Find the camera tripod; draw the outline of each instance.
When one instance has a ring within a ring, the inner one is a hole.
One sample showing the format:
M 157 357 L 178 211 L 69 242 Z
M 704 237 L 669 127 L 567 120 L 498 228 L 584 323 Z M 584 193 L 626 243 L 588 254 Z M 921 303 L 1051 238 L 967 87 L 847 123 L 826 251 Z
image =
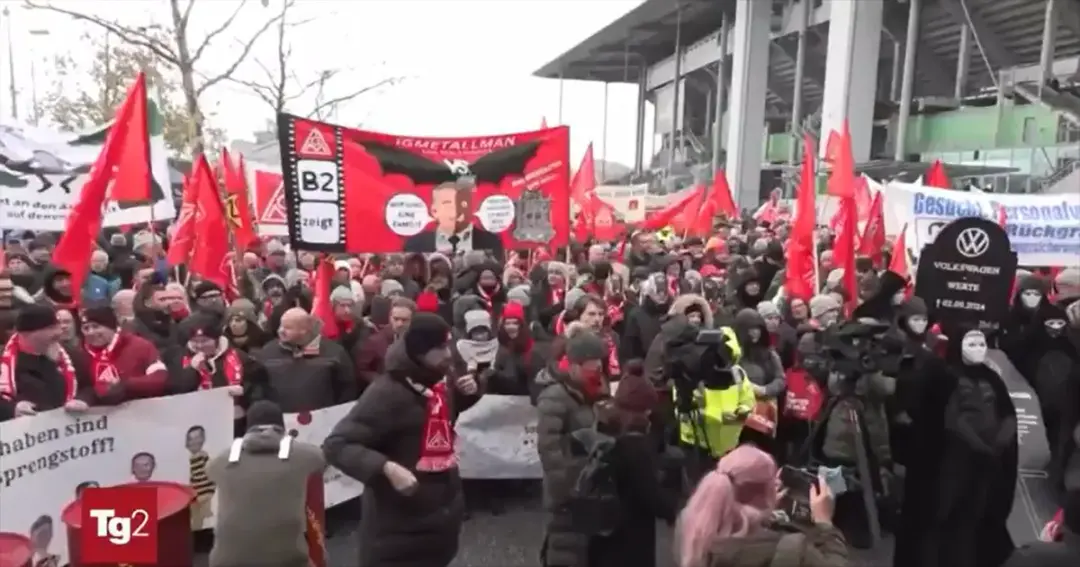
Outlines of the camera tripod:
M 868 521 L 872 547 L 877 548 L 883 539 L 875 490 L 883 485 L 880 475 L 873 472 L 878 470 L 877 461 L 869 447 L 870 442 L 869 435 L 864 426 L 865 420 L 862 414 L 862 402 L 852 391 L 833 396 L 826 404 L 817 423 L 813 425 L 807 438 L 795 455 L 795 463 L 810 464 L 819 436 L 826 432 L 826 425 L 841 401 L 852 401 L 854 408 L 848 409 L 850 422 L 854 426 L 856 466 L 855 471 L 861 490 L 863 503 Z

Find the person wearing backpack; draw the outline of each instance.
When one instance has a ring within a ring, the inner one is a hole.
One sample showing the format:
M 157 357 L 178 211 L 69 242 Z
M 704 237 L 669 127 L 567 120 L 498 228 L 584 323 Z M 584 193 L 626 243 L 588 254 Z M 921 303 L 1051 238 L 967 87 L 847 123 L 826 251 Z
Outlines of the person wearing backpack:
M 619 516 L 614 528 L 608 533 L 591 536 L 589 544 L 589 567 L 656 567 L 656 520 L 661 519 L 672 525 L 677 511 L 677 495 L 664 488 L 658 480 L 659 465 L 654 443 L 649 435 L 650 415 L 659 404 L 659 395 L 644 375 L 644 370 L 640 361 L 629 361 L 614 393 L 614 403 L 602 405 L 599 410 L 600 418 L 597 429 L 612 436 L 614 441 L 607 463 L 612 479 L 613 496 L 619 503 Z
M 773 520 L 776 505 L 784 492 L 779 483 L 777 466 L 770 455 L 753 446 L 744 445 L 736 448 L 720 459 L 715 468 L 703 477 L 678 517 L 675 540 L 677 567 L 845 567 L 849 565 L 847 545 L 841 533 L 832 524 L 835 500 L 824 478 L 811 485 L 808 501 L 813 525 L 804 527 Z
M 543 505 L 546 517 L 544 538 L 540 553 L 543 567 L 586 567 L 589 536 L 576 525 L 570 509 L 570 501 L 579 477 L 588 460 L 589 452 L 573 437 L 575 432 L 594 430 L 596 422 L 595 403 L 610 396 L 603 365 L 608 353 L 604 340 L 578 323 L 571 323 L 565 331 L 566 340 L 553 350 L 550 364 L 537 374 L 536 385 L 540 388 L 536 405 L 538 414 L 537 449 L 543 472 Z

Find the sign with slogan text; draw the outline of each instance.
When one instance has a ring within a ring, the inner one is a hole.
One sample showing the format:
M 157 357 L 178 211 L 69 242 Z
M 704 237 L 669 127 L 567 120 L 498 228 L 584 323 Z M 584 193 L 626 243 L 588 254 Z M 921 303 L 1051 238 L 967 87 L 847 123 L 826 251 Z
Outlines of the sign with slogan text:
M 950 222 L 938 233 L 932 244 L 925 246 L 920 254 L 916 279 L 915 294 L 925 300 L 933 319 L 941 324 L 947 335 L 949 327 L 962 326 L 974 326 L 986 330 L 996 330 L 1005 319 L 1010 309 L 1010 296 L 1017 267 L 1017 257 L 1010 247 L 1009 238 L 1004 229 L 994 222 L 980 217 L 967 217 Z
M 458 254 L 472 250 L 489 250 L 500 256 L 505 249 L 566 245 L 569 237 L 569 128 L 560 127 L 528 132 L 464 138 L 421 138 L 358 130 L 282 114 L 278 118 L 283 170 L 283 187 L 290 239 L 295 249 L 329 252 L 373 253 L 406 252 Z
M 83 526 L 83 534 L 97 522 L 86 522 L 77 506 L 64 513 L 66 506 L 91 488 L 157 481 L 194 485 L 209 458 L 229 450 L 233 431 L 233 401 L 221 388 L 161 398 L 133 401 L 118 407 L 94 408 L 79 417 L 59 409 L 0 422 L 0 531 L 27 535 L 34 543 L 36 556 L 43 560 L 34 565 L 64 565 L 69 561 L 66 522 Z M 192 508 L 192 529 L 213 527 L 215 507 L 196 501 Z M 113 506 L 96 506 L 102 509 L 114 508 L 118 517 L 131 517 L 132 508 L 117 504 Z M 122 522 L 113 522 L 114 531 L 123 531 Z M 198 485 L 195 492 L 203 497 L 204 489 Z M 148 504 L 134 508 L 152 510 Z M 142 522 L 133 521 L 132 531 Z
M 82 520 L 80 534 L 80 558 L 84 563 L 95 564 L 154 564 L 158 563 L 158 503 L 157 488 L 132 486 L 104 487 L 87 488 L 82 495 Z

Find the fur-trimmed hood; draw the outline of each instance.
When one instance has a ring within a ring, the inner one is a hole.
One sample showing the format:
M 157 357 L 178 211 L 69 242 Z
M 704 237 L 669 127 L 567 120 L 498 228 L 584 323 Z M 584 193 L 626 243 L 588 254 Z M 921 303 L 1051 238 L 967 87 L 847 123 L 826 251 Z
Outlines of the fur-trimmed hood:
M 668 311 L 668 316 L 678 314 L 685 315 L 687 310 L 692 306 L 696 305 L 701 310 L 703 317 L 703 327 L 708 328 L 713 328 L 714 324 L 714 319 L 711 307 L 707 301 L 703 296 L 695 294 L 682 294 L 675 298 Z
M 555 272 L 560 274 L 564 279 L 566 289 L 570 289 L 573 285 L 573 276 L 574 274 L 569 265 L 561 262 L 553 261 L 549 261 L 546 266 L 547 273 Z

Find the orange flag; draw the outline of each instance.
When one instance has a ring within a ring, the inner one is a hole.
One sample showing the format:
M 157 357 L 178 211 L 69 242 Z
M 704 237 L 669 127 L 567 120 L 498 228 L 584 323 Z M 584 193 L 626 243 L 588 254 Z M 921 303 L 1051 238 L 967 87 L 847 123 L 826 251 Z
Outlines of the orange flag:
M 883 192 L 879 191 L 874 197 L 870 209 L 870 213 L 859 242 L 859 254 L 870 257 L 876 269 L 881 269 L 883 261 L 884 249 L 886 239 L 885 235 L 883 205 Z
M 946 189 L 952 189 L 952 184 L 945 170 L 943 163 L 939 160 L 935 160 L 928 169 L 923 178 L 923 185 L 931 187 Z
M 90 268 L 90 261 L 101 227 L 110 181 L 119 186 L 133 183 L 146 185 L 149 181 L 149 159 L 139 162 L 138 156 L 145 156 L 147 133 L 145 117 L 147 104 L 145 75 L 140 73 L 130 88 L 106 137 L 104 145 L 66 220 L 64 233 L 52 255 L 52 264 L 71 274 L 72 296 L 76 303 L 80 299 L 82 287 Z M 135 168 L 131 172 L 124 168 Z
M 795 220 L 788 238 L 787 253 L 788 258 L 784 284 L 785 296 L 789 298 L 798 298 L 808 302 L 815 294 L 817 286 L 814 275 L 814 232 L 816 224 L 816 197 L 813 142 L 808 135 L 804 141 L 804 153 L 800 181 L 797 191 Z
M 230 229 L 235 239 L 236 247 L 245 251 L 257 238 L 248 197 L 248 188 L 245 175 L 243 157 L 238 163 L 234 163 L 227 150 L 223 149 L 221 157 L 221 166 L 226 194 L 226 211 Z
M 227 220 L 221 197 L 215 177 L 208 163 L 203 159 L 197 162 L 198 169 L 193 173 L 192 182 L 196 189 L 196 207 L 194 245 L 191 255 L 190 270 L 204 279 L 215 283 L 224 290 L 229 288 L 234 279 L 229 259 L 229 246 Z

